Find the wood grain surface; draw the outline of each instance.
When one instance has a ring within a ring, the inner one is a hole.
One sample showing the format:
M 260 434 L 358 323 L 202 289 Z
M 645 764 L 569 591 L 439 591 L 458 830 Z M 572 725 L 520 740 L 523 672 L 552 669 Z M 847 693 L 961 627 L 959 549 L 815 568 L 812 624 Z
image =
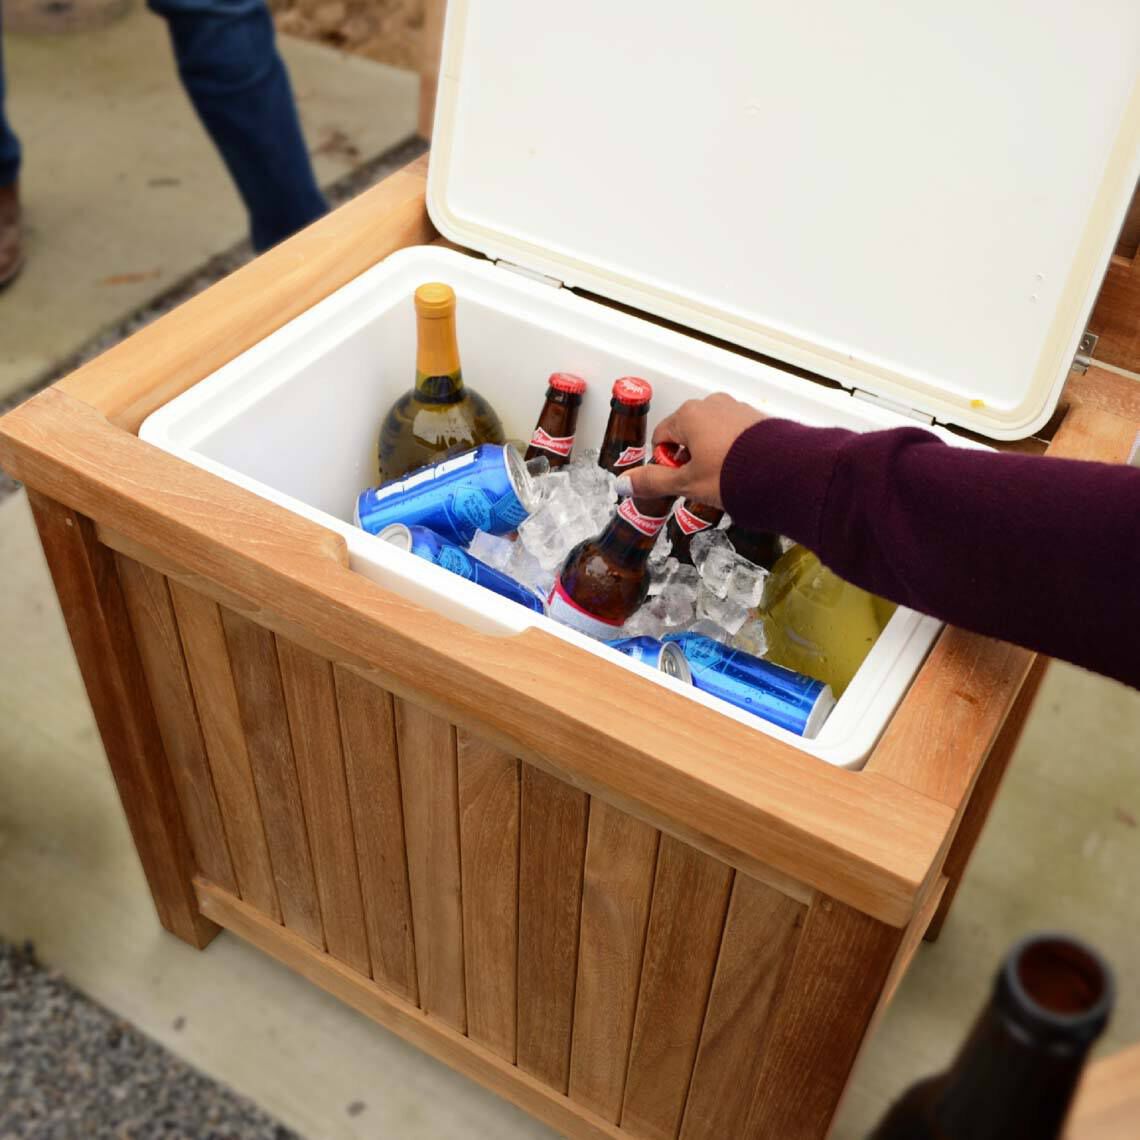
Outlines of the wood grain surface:
M 458 783 L 463 909 L 465 978 L 469 1036 L 511 1063 L 516 1059 L 516 984 L 518 956 L 520 761 L 461 729 L 457 733 Z
M 1140 1045 L 1133 1045 L 1108 1056 L 1098 1059 L 1090 1066 L 1080 1084 L 1064 1134 L 1065 1140 L 1135 1140 L 1140 1122 Z

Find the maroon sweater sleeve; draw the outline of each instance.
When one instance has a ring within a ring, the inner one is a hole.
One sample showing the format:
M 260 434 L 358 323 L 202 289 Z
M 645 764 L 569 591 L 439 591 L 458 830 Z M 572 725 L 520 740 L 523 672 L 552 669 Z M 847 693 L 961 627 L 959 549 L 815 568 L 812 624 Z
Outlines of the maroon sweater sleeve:
M 840 576 L 872 592 L 954 624 L 1062 658 L 1140 688 L 1140 468 L 951 447 L 924 430 L 905 428 L 863 434 L 769 419 L 748 428 L 732 445 L 721 472 L 721 493 L 726 510 L 745 526 L 784 534 L 814 550 Z

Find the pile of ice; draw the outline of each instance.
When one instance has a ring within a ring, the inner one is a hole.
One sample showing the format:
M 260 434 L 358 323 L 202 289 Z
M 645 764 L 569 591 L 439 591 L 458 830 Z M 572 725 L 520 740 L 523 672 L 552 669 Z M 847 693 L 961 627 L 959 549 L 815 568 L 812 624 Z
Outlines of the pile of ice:
M 600 533 L 612 518 L 617 501 L 614 476 L 598 465 L 598 451 L 586 450 L 564 468 L 541 475 L 535 481 L 542 497 L 540 507 L 520 525 L 517 542 L 478 532 L 469 547 L 473 555 L 545 595 L 549 592 L 557 572 L 575 545 Z
M 695 534 L 690 544 L 691 565 L 683 563 L 671 555 L 671 541 L 663 530 L 650 557 L 650 598 L 628 621 L 620 636 L 649 636 L 659 638 L 666 634 L 685 631 L 700 624 L 700 632 L 712 636 L 715 629 L 721 635 L 716 638 L 760 657 L 767 649 L 763 623 L 755 614 L 762 601 L 768 572 L 738 555 L 722 529 L 712 528 Z

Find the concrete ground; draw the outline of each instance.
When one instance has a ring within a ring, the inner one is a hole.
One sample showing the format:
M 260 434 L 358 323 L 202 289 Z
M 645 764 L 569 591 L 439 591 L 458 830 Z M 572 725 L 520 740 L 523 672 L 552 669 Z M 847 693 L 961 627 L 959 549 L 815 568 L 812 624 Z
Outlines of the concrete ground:
M 8 586 L 0 600 L 0 937 L 34 940 L 41 958 L 105 1005 L 311 1140 L 516 1140 L 551 1136 L 550 1131 L 407 1045 L 225 933 L 201 954 L 162 932 L 154 918 L 35 536 L 22 492 L 0 504 L 0 560 Z M 924 946 L 861 1063 L 833 1136 L 838 1140 L 858 1140 L 895 1094 L 917 1076 L 940 1068 L 966 1032 L 1004 949 L 1027 930 L 1057 927 L 1080 932 L 1103 950 L 1119 971 L 1119 1002 L 1104 1050 L 1140 1038 L 1140 927 L 1134 883 L 1140 880 L 1139 694 L 1067 666 L 1053 665 L 952 915 L 937 945 Z
M 28 266 L 21 278 L 0 296 L 0 398 L 27 385 L 89 339 L 165 291 L 206 260 L 246 236 L 245 212 L 213 147 L 194 114 L 178 80 L 164 23 L 137 0 L 128 17 L 104 29 L 67 36 L 5 36 L 9 116 L 25 147 L 22 193 L 26 209 Z M 415 132 L 419 79 L 417 75 L 284 36 L 279 42 L 289 70 L 319 179 L 325 185 Z

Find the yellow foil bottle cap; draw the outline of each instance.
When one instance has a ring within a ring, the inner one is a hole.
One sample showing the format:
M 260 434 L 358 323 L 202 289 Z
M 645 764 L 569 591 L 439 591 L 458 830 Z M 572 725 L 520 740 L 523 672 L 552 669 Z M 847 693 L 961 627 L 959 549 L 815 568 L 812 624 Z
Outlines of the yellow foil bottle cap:
M 436 282 L 421 284 L 416 290 L 414 297 L 417 314 L 424 317 L 435 318 L 450 316 L 455 310 L 456 297 L 453 289 L 447 284 Z

